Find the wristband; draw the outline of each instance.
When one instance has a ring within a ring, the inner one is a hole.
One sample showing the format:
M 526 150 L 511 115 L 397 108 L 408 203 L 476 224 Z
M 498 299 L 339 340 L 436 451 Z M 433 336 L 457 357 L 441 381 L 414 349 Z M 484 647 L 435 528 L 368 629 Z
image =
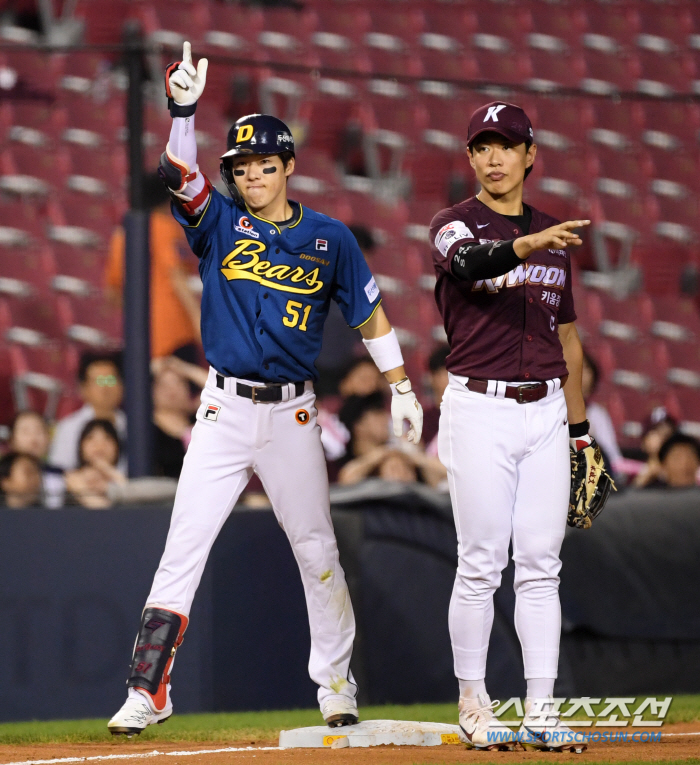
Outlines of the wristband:
M 589 433 L 589 422 L 586 418 L 583 422 L 575 424 L 569 424 L 569 434 L 570 438 L 579 438 L 584 436 Z
M 389 333 L 378 338 L 368 339 L 363 339 L 363 343 L 381 373 L 403 366 L 404 362 L 396 334 L 393 327 Z

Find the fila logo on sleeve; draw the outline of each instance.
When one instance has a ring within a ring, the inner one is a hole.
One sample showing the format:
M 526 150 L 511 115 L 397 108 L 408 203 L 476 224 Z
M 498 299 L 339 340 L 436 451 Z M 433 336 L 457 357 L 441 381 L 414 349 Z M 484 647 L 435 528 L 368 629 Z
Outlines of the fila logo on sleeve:
M 207 420 L 216 421 L 218 417 L 221 407 L 217 405 L 208 404 L 205 409 L 203 417 Z
M 498 105 L 489 107 L 483 121 L 484 122 L 491 120 L 495 122 L 499 121 L 497 116 L 500 111 L 507 107 L 503 103 Z
M 316 239 L 316 245 L 315 249 L 318 251 L 327 251 L 328 249 L 328 241 L 324 239 Z

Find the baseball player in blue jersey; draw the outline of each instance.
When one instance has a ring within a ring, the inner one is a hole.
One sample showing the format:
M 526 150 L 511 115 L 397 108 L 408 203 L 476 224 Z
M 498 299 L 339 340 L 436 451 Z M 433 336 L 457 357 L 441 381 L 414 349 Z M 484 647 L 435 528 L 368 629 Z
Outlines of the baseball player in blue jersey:
M 173 215 L 184 229 L 199 266 L 202 283 L 202 339 L 210 370 L 181 474 L 165 549 L 144 610 L 128 678 L 128 699 L 107 726 L 113 734 L 137 734 L 150 724 L 162 722 L 171 715 L 170 676 L 175 653 L 185 634 L 191 605 L 213 542 L 253 473 L 260 477 L 277 518 L 289 538 L 302 578 L 311 629 L 310 677 L 319 685 L 318 698 L 324 721 L 331 727 L 357 723 L 356 685 L 349 667 L 355 630 L 354 618 L 330 516 L 327 474 L 314 403 L 315 361 L 321 347 L 323 326 L 331 298 L 337 302 L 350 327 L 360 328 L 366 348 L 392 387 L 392 415 L 396 436 L 402 433 L 404 420 L 409 420 L 408 440 L 419 442 L 423 413 L 404 371 L 402 355 L 395 334 L 382 310 L 380 293 L 353 236 L 343 224 L 286 198 L 286 181 L 295 168 L 294 138 L 285 123 L 269 115 L 242 116 L 230 130 L 220 169 L 232 199 L 220 195 L 197 166 L 194 127 L 196 103 L 206 84 L 207 59 L 193 66 L 189 42 L 184 45 L 183 60 L 166 69 L 166 87 L 173 124 L 160 172 L 174 198 Z

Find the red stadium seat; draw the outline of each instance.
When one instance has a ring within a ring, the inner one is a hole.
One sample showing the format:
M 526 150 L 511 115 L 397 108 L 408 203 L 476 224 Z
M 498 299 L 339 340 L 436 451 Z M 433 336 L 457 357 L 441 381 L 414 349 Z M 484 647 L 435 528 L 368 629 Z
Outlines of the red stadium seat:
M 599 129 L 612 131 L 623 136 L 630 144 L 638 142 L 645 125 L 645 115 L 643 103 L 628 101 L 611 102 L 607 100 L 603 102 L 597 101 L 593 103 L 593 124 L 590 126 Z
M 55 271 L 55 263 L 50 250 L 45 247 L 6 247 L 0 246 L 0 293 L 14 295 L 21 297 L 44 291 L 48 288 Z M 21 285 L 25 285 L 24 290 Z
M 631 191 L 643 192 L 648 186 L 649 182 L 653 175 L 653 165 L 650 155 L 644 149 L 631 145 L 622 150 L 603 145 L 596 144 L 591 141 L 591 154 L 597 164 L 595 174 L 599 180 L 605 178 L 612 179 L 632 187 Z
M 655 323 L 652 327 L 652 333 L 668 340 L 685 341 L 700 340 L 700 314 L 694 302 L 689 297 L 671 296 L 657 296 L 652 296 Z
M 661 149 L 665 146 L 670 150 L 673 146 L 664 136 L 672 136 L 689 147 L 695 145 L 700 127 L 700 106 L 694 103 L 690 104 L 677 101 L 672 102 L 652 101 L 645 101 L 642 105 L 644 113 L 644 128 L 651 134 L 643 136 L 644 141 L 650 145 L 658 145 Z
M 307 132 L 303 143 L 336 159 L 340 159 L 352 138 L 351 134 L 356 102 L 357 86 L 344 81 L 319 77 L 315 92 L 301 104 L 299 116 L 306 128 Z M 359 141 L 359 124 L 356 123 L 355 132 Z
M 57 317 L 64 315 L 65 305 L 62 298 L 57 298 L 48 291 L 44 291 L 27 297 L 5 297 L 0 300 L 0 325 L 5 340 L 9 342 L 33 346 L 61 338 L 61 328 Z
M 103 251 L 90 248 L 73 246 L 65 243 L 55 242 L 52 247 L 55 266 L 55 273 L 50 282 L 54 290 L 71 294 L 85 295 L 103 289 L 107 264 L 107 258 Z
M 0 224 L 0 246 L 7 247 L 22 247 L 32 242 L 36 243 L 44 240 L 45 232 L 45 219 L 39 207 L 30 201 L 20 201 L 15 197 L 0 197 L 3 213 L 2 224 Z
M 29 96 L 39 99 L 53 99 L 58 95 L 60 82 L 62 77 L 65 58 L 63 54 L 47 53 L 35 50 L 13 48 L 10 55 L 12 69 L 16 71 L 18 76 L 17 88 Z
M 536 142 L 539 142 L 539 132 L 545 130 L 554 134 L 553 140 L 558 141 L 562 150 L 578 145 L 583 146 L 587 141 L 589 130 L 595 126 L 595 115 L 590 101 L 586 99 L 574 98 L 554 98 L 540 97 L 532 100 L 534 107 L 533 114 L 528 113 L 533 123 Z
M 139 4 L 137 12 L 145 33 L 152 42 L 171 49 L 174 55 L 170 60 L 180 60 L 182 53 L 182 43 L 186 40 L 191 41 L 196 58 L 197 44 L 203 41 L 204 34 L 210 26 L 209 5 L 205 0 L 150 0 L 150 2 Z
M 84 41 L 89 44 L 120 44 L 123 40 L 123 25 L 125 20 L 134 13 L 134 6 L 126 0 L 77 0 L 73 14 L 84 21 Z
M 121 346 L 122 336 L 122 320 L 121 311 L 108 303 L 102 295 L 84 297 L 71 296 L 66 298 L 69 308 L 64 326 L 65 335 L 71 341 L 82 347 L 107 348 L 116 348 Z
M 580 36 L 587 30 L 587 20 L 583 7 L 574 5 L 542 3 L 536 0 L 526 4 L 530 18 L 529 27 L 531 33 L 553 36 L 565 40 L 570 47 L 575 48 L 580 42 Z
M 666 96 L 691 92 L 691 83 L 695 76 L 695 67 L 691 56 L 681 53 L 658 53 L 654 50 L 641 49 L 636 52 L 640 67 L 636 89 L 640 92 L 655 96 Z M 641 35 L 641 39 L 645 40 L 650 37 Z M 650 38 L 654 40 L 659 38 Z
M 594 294 L 599 303 L 601 312 L 598 330 L 602 336 L 618 341 L 634 343 L 640 341 L 649 333 L 654 317 L 653 303 L 650 296 L 643 294 L 619 300 L 602 292 Z
M 623 46 L 634 45 L 636 36 L 641 28 L 641 14 L 636 3 L 614 6 L 595 3 L 586 3 L 582 6 L 586 13 L 587 33 L 606 36 L 613 39 Z
M 585 91 L 597 95 L 612 95 L 619 92 L 630 92 L 635 90 L 640 71 L 638 59 L 633 54 L 613 47 L 609 51 L 599 47 L 590 47 L 594 44 L 600 46 L 600 41 L 587 35 L 583 39 L 588 41 L 583 53 L 586 66 L 586 74 L 580 85 Z

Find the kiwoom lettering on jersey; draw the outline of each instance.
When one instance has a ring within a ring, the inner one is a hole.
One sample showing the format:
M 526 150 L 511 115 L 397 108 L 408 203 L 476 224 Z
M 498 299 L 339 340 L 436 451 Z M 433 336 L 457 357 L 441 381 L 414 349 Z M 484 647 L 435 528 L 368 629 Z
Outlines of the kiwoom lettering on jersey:
M 254 281 L 269 288 L 291 293 L 309 295 L 320 291 L 325 283 L 319 279 L 319 267 L 306 272 L 300 265 L 294 268 L 286 265 L 274 265 L 268 261 L 260 259 L 260 253 L 264 252 L 267 248 L 264 243 L 247 239 L 235 241 L 236 247 L 223 259 L 221 272 L 229 281 L 239 279 Z
M 493 294 L 498 293 L 501 288 L 517 287 L 526 284 L 541 284 L 546 285 L 553 289 L 563 289 L 566 281 L 566 269 L 555 266 L 534 265 L 520 265 L 506 274 L 495 278 L 475 281 L 472 287 L 473 292 L 484 290 Z

